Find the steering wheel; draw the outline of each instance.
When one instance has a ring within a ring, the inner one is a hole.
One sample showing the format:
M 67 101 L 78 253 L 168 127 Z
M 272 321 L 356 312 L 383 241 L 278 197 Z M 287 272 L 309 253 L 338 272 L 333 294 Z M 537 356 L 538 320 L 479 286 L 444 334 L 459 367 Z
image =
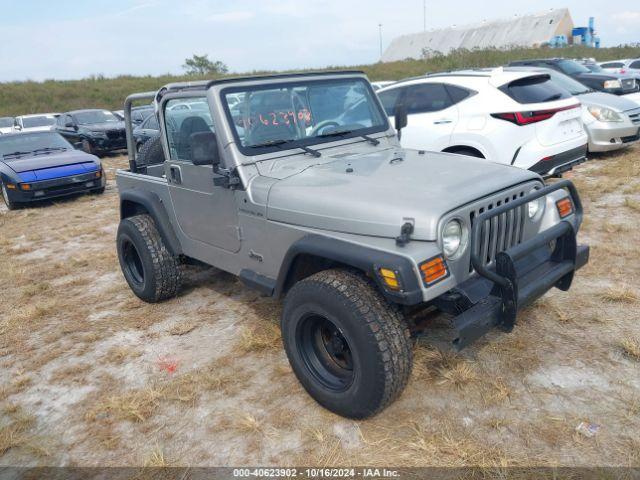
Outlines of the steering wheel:
M 333 120 L 324 120 L 319 123 L 313 128 L 309 134 L 309 136 L 316 136 L 320 130 L 321 130 L 328 127 L 339 127 L 340 125 L 341 124 Z

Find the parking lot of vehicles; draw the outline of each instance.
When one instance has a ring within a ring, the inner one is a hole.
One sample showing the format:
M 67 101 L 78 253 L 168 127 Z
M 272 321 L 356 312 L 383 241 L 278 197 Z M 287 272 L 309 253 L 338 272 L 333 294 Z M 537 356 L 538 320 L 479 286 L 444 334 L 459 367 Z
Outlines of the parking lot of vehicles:
M 632 59 L 627 59 L 612 61 L 603 62 L 599 62 L 599 65 L 606 71 L 616 73 L 632 73 L 636 74 L 640 73 L 640 58 L 636 58 Z
M 197 83 L 173 84 L 155 92 L 130 96 L 124 112 L 135 99 L 156 98 L 166 137 L 161 139 L 165 163 L 150 171 L 145 146 L 138 157 L 128 123 L 130 170 L 117 172 L 121 217 L 117 238 L 117 250 L 122 271 L 131 290 L 142 300 L 154 303 L 175 297 L 181 289 L 180 263 L 189 258 L 225 270 L 266 295 L 284 299 L 281 327 L 284 346 L 294 372 L 308 393 L 325 408 L 349 418 L 365 418 L 380 412 L 400 395 L 408 380 L 412 365 L 409 324 L 400 307 L 435 307 L 455 315 L 456 348 L 464 348 L 495 327 L 512 331 L 518 311 L 555 286 L 568 291 L 575 272 L 588 262 L 588 247 L 575 243 L 582 219 L 582 206 L 576 189 L 568 180 L 547 186 L 536 173 L 464 156 L 403 149 L 365 75 L 353 71 L 241 78 Z M 225 99 L 227 94 L 243 93 L 247 107 L 242 128 L 238 126 Z M 527 85 L 548 81 L 548 76 L 515 74 L 498 85 L 513 89 L 527 79 Z M 171 107 L 186 100 L 208 103 L 208 110 L 179 110 Z M 544 105 L 560 112 L 574 110 L 575 100 L 567 94 L 560 104 Z M 399 135 L 407 125 L 407 112 L 396 111 L 395 120 Z M 389 180 L 402 195 L 390 195 Z
M 640 105 L 625 96 L 618 96 L 592 90 L 579 82 L 566 75 L 554 70 L 535 67 L 508 67 L 512 71 L 528 71 L 548 74 L 554 83 L 576 97 L 582 105 L 582 121 L 587 132 L 589 140 L 588 147 L 588 152 L 599 152 L 616 150 L 630 146 L 640 140 Z
M 27 132 L 50 131 L 55 124 L 56 120 L 60 114 L 58 113 L 45 113 L 43 114 L 36 114 L 22 115 L 15 117 L 14 121 L 13 130 L 17 132 Z
M 582 125 L 579 101 L 564 90 L 557 87 L 545 73 L 508 72 L 500 68 L 474 70 L 429 75 L 396 83 L 377 92 L 388 115 L 392 116 L 399 105 L 405 106 L 408 114 L 408 125 L 402 132 L 402 145 L 407 148 L 449 152 L 484 158 L 490 161 L 532 170 L 546 176 L 561 173 L 585 160 L 587 137 Z
M 87 109 L 67 112 L 59 116 L 55 125 L 55 131 L 64 137 L 72 144 L 91 154 L 102 155 L 108 152 L 125 148 L 126 142 L 124 124 L 112 111 L 97 109 Z
M 0 187 L 4 202 L 10 210 L 17 208 L 25 204 L 48 199 L 88 192 L 102 193 L 105 189 L 106 181 L 100 160 L 96 157 L 76 150 L 62 136 L 54 132 L 28 132 L 1 135 L 0 140 Z
M 598 73 L 592 72 L 585 66 L 574 60 L 559 58 L 548 58 L 546 59 L 533 59 L 509 62 L 509 66 L 531 66 L 547 68 L 557 70 L 573 78 L 582 83 L 586 86 L 595 90 L 618 95 L 623 95 L 636 92 L 640 89 L 640 84 L 636 81 L 635 77 L 627 74 L 623 74 L 608 72 L 602 72 Z

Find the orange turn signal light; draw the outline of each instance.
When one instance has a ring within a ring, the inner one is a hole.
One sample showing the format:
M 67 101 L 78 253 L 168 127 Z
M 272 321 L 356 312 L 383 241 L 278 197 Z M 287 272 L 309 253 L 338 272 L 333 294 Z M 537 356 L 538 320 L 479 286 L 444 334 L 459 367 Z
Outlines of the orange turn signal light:
M 15 184 L 7 183 L 6 186 L 8 189 L 12 189 L 12 190 L 16 189 L 16 185 Z
M 23 190 L 31 190 L 31 185 L 27 183 L 21 183 L 23 184 L 19 184 L 20 188 Z
M 573 208 L 572 200 L 568 197 L 566 197 L 556 202 L 556 205 L 560 218 L 564 218 L 568 216 L 573 213 L 574 209 Z
M 448 271 L 447 266 L 442 256 L 437 256 L 420 264 L 420 270 L 424 281 L 426 285 L 430 285 L 448 276 Z
M 95 176 L 96 178 L 100 178 L 102 175 L 102 171 L 100 170 L 96 172 Z

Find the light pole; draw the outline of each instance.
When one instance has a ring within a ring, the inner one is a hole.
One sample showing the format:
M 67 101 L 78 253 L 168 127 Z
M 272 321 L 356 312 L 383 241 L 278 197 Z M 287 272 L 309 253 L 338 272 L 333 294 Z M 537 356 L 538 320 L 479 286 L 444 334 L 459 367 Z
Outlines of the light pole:
M 426 32 L 426 0 L 423 0 L 423 31 Z
M 380 56 L 380 60 L 381 62 L 382 54 L 382 24 L 380 23 L 378 24 L 379 30 L 379 44 Z

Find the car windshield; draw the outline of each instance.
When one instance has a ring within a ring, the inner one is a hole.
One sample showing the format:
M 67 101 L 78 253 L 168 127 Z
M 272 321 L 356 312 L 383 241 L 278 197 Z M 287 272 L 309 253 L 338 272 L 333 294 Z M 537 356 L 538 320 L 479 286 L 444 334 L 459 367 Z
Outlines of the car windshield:
M 14 121 L 13 117 L 4 117 L 0 118 L 0 128 L 6 128 L 11 127 L 14 125 Z
M 59 134 L 54 132 L 43 132 L 31 133 L 27 132 L 13 135 L 4 135 L 0 136 L 0 155 L 4 156 L 20 152 L 25 154 L 35 152 L 44 152 L 58 150 L 65 150 L 74 148 Z
M 581 83 L 566 75 L 555 71 L 549 70 L 548 72 L 544 72 L 549 74 L 552 82 L 566 90 L 573 95 L 579 95 L 591 92 L 591 90 Z
M 55 124 L 56 120 L 54 116 L 41 115 L 37 116 L 22 117 L 23 128 L 30 128 L 47 126 L 51 126 Z
M 301 147 L 384 131 L 388 128 L 387 117 L 381 109 L 368 82 L 362 78 L 346 78 L 346 79 L 298 81 L 239 88 L 235 87 L 224 89 L 221 94 L 222 100 L 239 147 L 244 154 L 251 156 L 283 149 Z
M 87 124 L 112 123 L 121 121 L 112 112 L 105 110 L 91 110 L 89 111 L 85 111 L 77 112 L 73 114 L 78 124 L 82 125 Z
M 570 75 L 584 73 L 590 73 L 589 69 L 582 65 L 577 62 L 570 60 L 558 60 L 557 64 L 561 70 L 565 73 Z
M 594 63 L 585 63 L 584 65 L 590 72 L 597 73 L 601 73 L 605 72 L 603 68 L 599 65 Z

